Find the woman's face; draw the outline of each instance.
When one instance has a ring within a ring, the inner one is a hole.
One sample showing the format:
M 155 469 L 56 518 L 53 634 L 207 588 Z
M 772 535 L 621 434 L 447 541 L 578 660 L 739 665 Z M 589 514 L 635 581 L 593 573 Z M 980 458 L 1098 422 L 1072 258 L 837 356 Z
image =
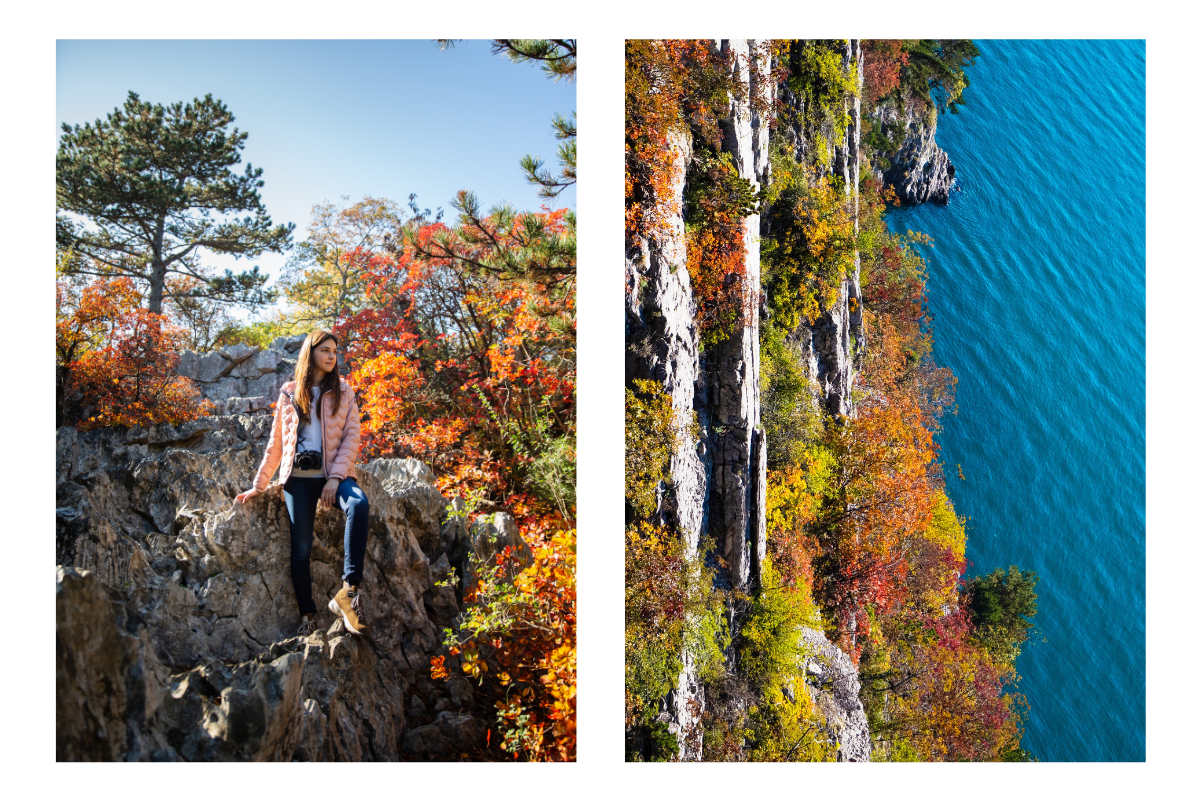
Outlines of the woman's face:
M 337 358 L 335 340 L 328 339 L 312 350 L 312 357 L 313 365 L 322 377 L 336 368 Z

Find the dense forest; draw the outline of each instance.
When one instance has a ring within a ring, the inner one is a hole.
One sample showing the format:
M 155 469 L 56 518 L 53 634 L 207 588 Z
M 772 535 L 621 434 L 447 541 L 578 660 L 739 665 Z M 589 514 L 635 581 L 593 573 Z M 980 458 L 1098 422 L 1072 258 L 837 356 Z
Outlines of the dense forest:
M 955 376 L 934 362 L 921 234 L 890 231 L 886 211 L 900 202 L 884 176 L 904 144 L 906 116 L 928 126 L 969 99 L 967 71 L 978 51 L 963 40 L 758 40 L 740 55 L 731 41 L 640 40 L 626 42 L 626 240 L 637 292 L 651 292 L 654 259 L 669 259 L 671 236 L 680 237 L 684 291 L 690 293 L 699 374 L 694 402 L 679 403 L 643 355 L 665 312 L 634 296 L 640 339 L 632 335 L 627 310 L 627 346 L 645 366 L 626 375 L 626 729 L 629 760 L 842 761 L 837 732 L 820 699 L 824 679 L 805 631 L 818 631 L 847 656 L 856 671 L 872 760 L 1028 760 L 1020 744 L 1024 707 L 1014 663 L 1032 628 L 1037 577 L 1016 567 L 964 581 L 968 564 L 965 520 L 956 514 L 935 439 L 943 415 L 954 412 Z M 705 470 L 726 433 L 702 382 L 717 383 L 729 342 L 757 339 L 741 346 L 749 370 L 758 355 L 758 383 L 743 379 L 752 412 L 742 416 L 752 454 L 761 451 L 766 484 L 754 508 L 754 456 L 745 459 L 750 509 L 735 537 L 751 543 L 749 570 L 730 564 L 730 534 L 713 533 L 726 500 L 707 497 L 699 535 L 684 530 L 679 465 L 693 448 Z M 832 326 L 846 339 L 845 380 L 830 383 L 817 340 Z M 767 156 L 760 170 L 736 138 L 739 114 L 752 120 L 753 144 Z

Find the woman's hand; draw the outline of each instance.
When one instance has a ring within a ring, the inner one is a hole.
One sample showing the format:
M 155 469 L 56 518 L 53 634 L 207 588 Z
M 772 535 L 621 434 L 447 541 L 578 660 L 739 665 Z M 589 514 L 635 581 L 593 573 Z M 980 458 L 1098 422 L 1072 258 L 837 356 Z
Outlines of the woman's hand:
M 338 488 L 340 484 L 340 479 L 336 478 L 329 478 L 323 488 L 320 500 L 321 507 L 325 509 L 332 509 Z
M 243 504 L 262 493 L 262 492 L 253 487 L 252 489 L 240 494 L 235 497 L 235 503 Z

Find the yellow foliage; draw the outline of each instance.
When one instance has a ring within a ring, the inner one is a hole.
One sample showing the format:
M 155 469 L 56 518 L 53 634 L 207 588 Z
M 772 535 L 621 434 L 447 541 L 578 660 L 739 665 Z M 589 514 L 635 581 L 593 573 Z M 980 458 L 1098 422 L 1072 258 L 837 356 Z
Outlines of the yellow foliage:
M 835 464 L 829 452 L 822 448 L 814 446 L 805 449 L 797 465 L 769 473 L 767 488 L 767 522 L 768 538 L 775 532 L 798 530 L 812 521 L 815 517 L 821 500 L 827 491 Z
M 836 760 L 836 744 L 830 740 L 823 727 L 823 717 L 813 702 L 801 680 L 796 678 L 791 700 L 780 686 L 769 686 L 763 693 L 760 703 L 750 710 L 751 734 L 750 761 L 809 762 L 831 762 Z
M 950 548 L 956 559 L 963 559 L 965 552 L 966 537 L 963 519 L 956 515 L 952 503 L 943 490 L 935 497 L 932 520 L 924 533 L 925 538 L 937 545 Z

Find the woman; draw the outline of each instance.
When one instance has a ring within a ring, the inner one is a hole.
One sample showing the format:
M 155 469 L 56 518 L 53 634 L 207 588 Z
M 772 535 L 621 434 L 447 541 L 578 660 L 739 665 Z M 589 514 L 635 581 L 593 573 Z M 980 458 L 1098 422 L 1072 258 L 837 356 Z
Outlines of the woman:
M 325 330 L 310 332 L 301 347 L 293 381 L 284 385 L 278 400 L 267 449 L 250 490 L 236 496 L 236 502 L 245 503 L 264 491 L 278 465 L 288 514 L 291 539 L 291 575 L 301 617 L 299 635 L 306 636 L 314 632 L 315 605 L 311 590 L 310 558 L 317 507 L 331 508 L 335 501 L 345 514 L 345 562 L 342 588 L 328 604 L 329 610 L 342 617 L 348 632 L 359 634 L 369 632 L 362 620 L 362 572 L 367 537 L 369 506 L 366 496 L 356 482 L 354 464 L 361 444 L 359 411 L 352 387 L 337 374 L 337 338 Z

